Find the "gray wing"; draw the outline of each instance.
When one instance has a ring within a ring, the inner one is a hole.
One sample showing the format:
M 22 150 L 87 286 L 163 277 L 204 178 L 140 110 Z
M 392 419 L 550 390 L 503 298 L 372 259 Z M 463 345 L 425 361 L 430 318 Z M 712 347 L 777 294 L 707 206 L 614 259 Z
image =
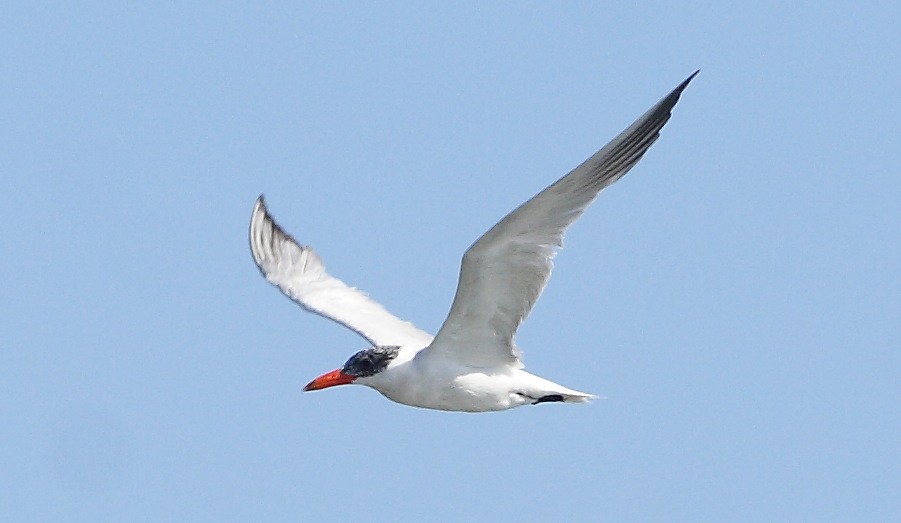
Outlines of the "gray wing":
M 374 345 L 396 345 L 417 350 L 428 345 L 433 337 L 420 330 L 410 323 L 397 318 L 363 292 L 349 286 L 326 272 L 323 262 L 313 249 L 299 244 L 279 227 L 268 213 L 262 194 L 257 200 L 252 213 L 249 235 L 251 253 L 262 275 L 286 295 L 306 309 L 341 324 L 357 333 Z
M 431 357 L 441 355 L 471 366 L 491 366 L 503 364 L 522 367 L 514 340 L 514 334 L 533 306 L 550 277 L 553 257 L 562 244 L 565 231 L 583 212 L 602 190 L 626 174 L 641 158 L 658 137 L 661 129 L 671 116 L 671 111 L 696 71 L 613 140 L 579 166 L 510 213 L 475 242 L 464 255 L 456 294 L 448 316 L 426 353 Z

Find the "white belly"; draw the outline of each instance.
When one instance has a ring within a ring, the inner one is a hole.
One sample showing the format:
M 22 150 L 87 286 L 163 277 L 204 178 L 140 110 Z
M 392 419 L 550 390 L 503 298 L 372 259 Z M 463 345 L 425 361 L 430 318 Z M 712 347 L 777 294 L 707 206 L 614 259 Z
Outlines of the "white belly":
M 543 396 L 559 394 L 565 396 L 573 395 L 588 398 L 592 396 L 571 390 L 519 369 L 505 368 L 492 370 L 463 367 L 450 367 L 426 368 L 411 361 L 359 382 L 375 389 L 391 400 L 402 404 L 424 408 L 449 411 L 480 412 L 504 410 L 532 403 Z

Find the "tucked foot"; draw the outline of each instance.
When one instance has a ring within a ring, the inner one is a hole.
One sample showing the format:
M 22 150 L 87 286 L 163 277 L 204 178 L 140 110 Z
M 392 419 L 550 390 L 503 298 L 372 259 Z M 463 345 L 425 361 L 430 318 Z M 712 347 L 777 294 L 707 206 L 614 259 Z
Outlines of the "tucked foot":
M 532 404 L 535 405 L 546 402 L 563 402 L 565 398 L 561 395 L 557 394 L 551 395 L 546 395 L 539 398 L 535 400 Z

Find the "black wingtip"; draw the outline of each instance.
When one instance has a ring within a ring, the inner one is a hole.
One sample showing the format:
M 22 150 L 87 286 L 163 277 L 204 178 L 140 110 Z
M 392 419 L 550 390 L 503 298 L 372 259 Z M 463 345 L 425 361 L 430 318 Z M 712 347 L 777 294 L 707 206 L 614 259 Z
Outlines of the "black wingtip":
M 682 93 L 691 81 L 700 71 L 699 68 L 677 86 L 654 106 L 650 111 L 658 111 L 662 110 L 668 113 L 675 105 L 678 101 Z
M 688 85 L 692 80 L 700 71 L 700 69 L 698 69 L 689 76 L 682 82 L 673 90 L 672 94 L 680 94 Z
M 675 90 L 676 92 L 680 92 L 684 90 L 692 80 L 700 71 L 700 69 L 698 69 L 685 79 Z

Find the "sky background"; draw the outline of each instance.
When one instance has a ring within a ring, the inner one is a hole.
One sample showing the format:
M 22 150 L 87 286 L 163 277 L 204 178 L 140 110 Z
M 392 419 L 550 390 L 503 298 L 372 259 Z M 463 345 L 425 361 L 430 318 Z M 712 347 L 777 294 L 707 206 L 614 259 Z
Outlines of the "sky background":
M 523 3 L 184 3 L 139 7 L 116 2 L 6 3 L 0 21 L 0 215 L 4 240 L 0 260 L 0 520 L 7 521 L 751 521 L 901 521 L 901 145 L 897 128 L 901 113 L 897 2 L 821 3 L 805 7 L 767 2 Z M 263 192 L 277 221 L 301 241 L 316 248 L 334 275 L 366 291 L 398 315 L 433 333 L 447 315 L 463 250 L 503 215 L 588 157 L 698 67 L 661 138 L 632 172 L 608 190 L 570 230 L 549 286 L 517 337 L 529 370 L 560 383 L 608 397 L 587 406 L 544 405 L 488 414 L 445 413 L 400 406 L 361 386 L 302 394 L 301 387 L 366 345 L 354 334 L 298 308 L 258 275 L 246 243 L 253 200 Z

